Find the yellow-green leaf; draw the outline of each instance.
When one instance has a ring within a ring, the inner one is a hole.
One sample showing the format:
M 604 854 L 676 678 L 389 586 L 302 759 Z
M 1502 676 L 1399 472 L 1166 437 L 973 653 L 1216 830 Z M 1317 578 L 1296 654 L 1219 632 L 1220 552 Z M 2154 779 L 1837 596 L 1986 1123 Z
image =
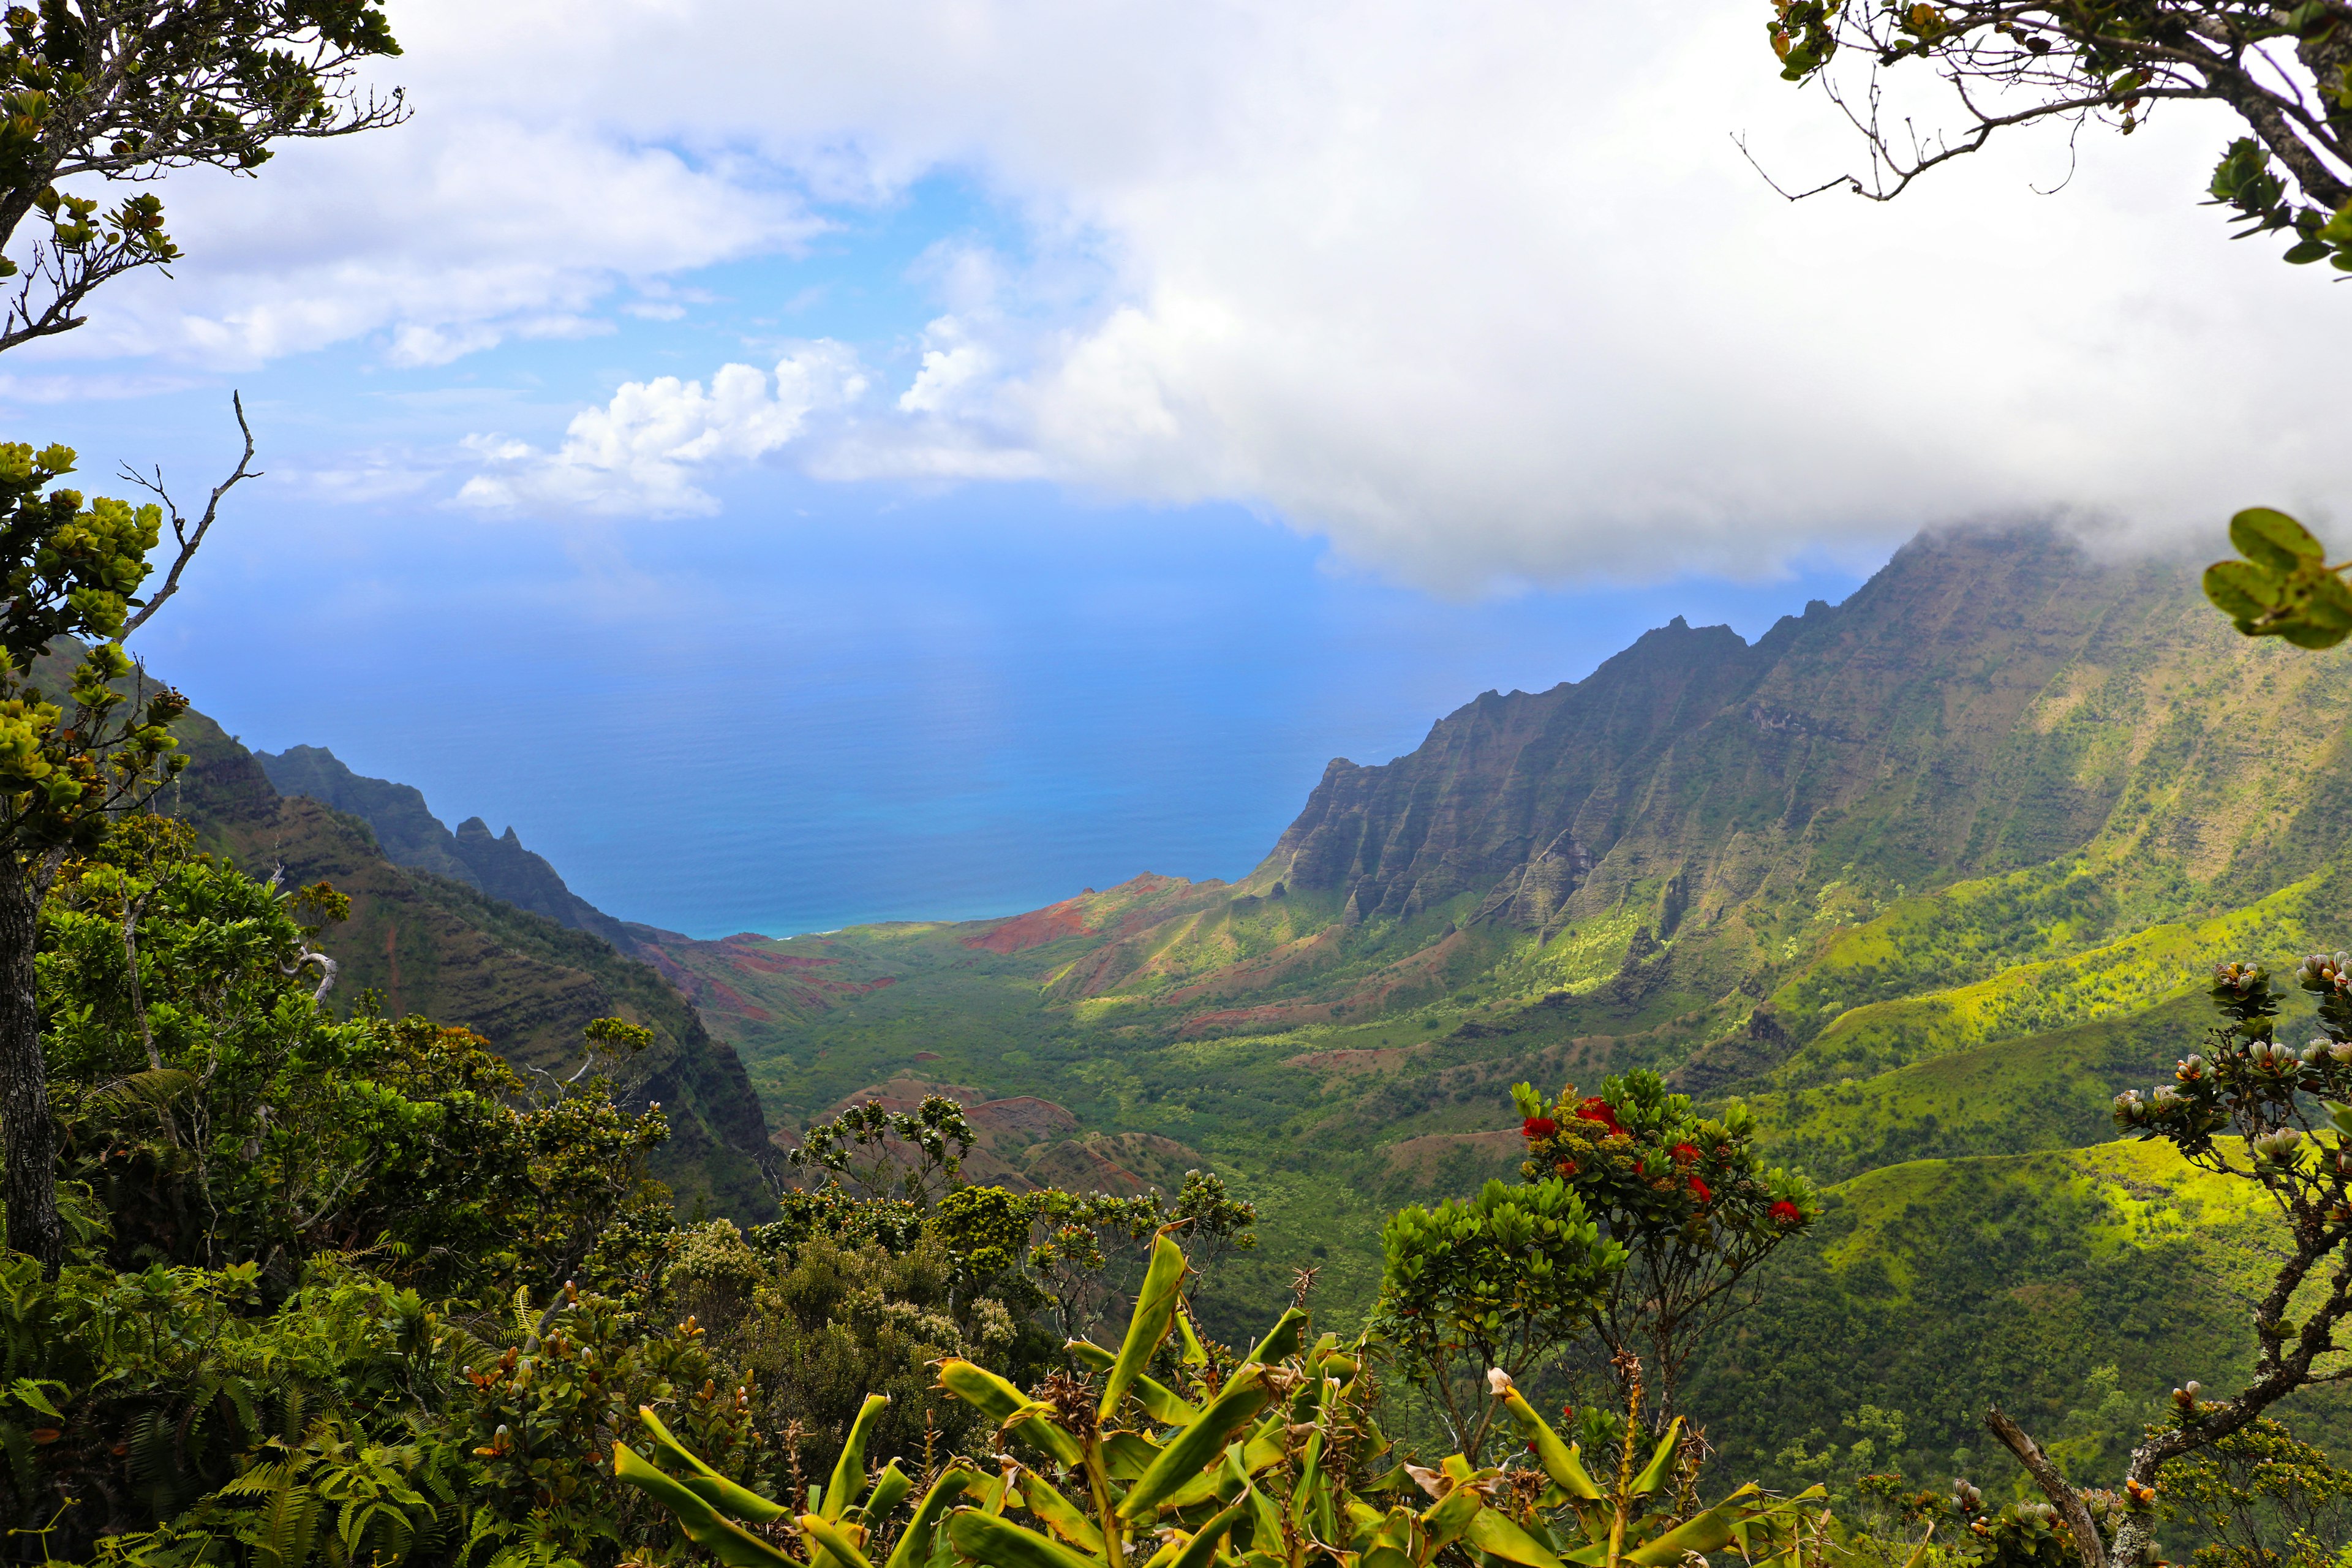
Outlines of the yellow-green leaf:
M 1557 1556 L 1506 1515 L 1492 1508 L 1482 1508 L 1471 1520 L 1463 1538 L 1466 1543 L 1488 1555 L 1527 1568 L 1563 1568 Z
M 1168 1334 L 1178 1313 L 1179 1296 L 1187 1267 L 1181 1248 L 1163 1232 L 1156 1238 L 1152 1258 L 1138 1297 L 1123 1344 L 1106 1379 L 1097 1415 L 1106 1421 L 1112 1417 L 1127 1390 Z
M 824 1490 L 819 1514 L 828 1521 L 839 1521 L 865 1491 L 864 1452 L 868 1432 L 890 1402 L 885 1394 L 867 1394 L 852 1424 L 845 1445 Z
M 960 1554 L 989 1568 L 1106 1568 L 1099 1559 L 1078 1553 L 1044 1535 L 998 1517 L 971 1510 L 958 1510 L 947 1525 L 950 1541 Z
M 783 1505 L 761 1497 L 725 1478 L 677 1442 L 649 1406 L 640 1405 L 641 1421 L 660 1448 L 688 1468 L 688 1475 L 676 1479 L 728 1517 L 763 1524 L 783 1516 L 789 1511 Z
M 646 1491 L 669 1509 L 688 1538 L 709 1552 L 729 1568 L 802 1568 L 794 1560 L 719 1515 L 706 1500 L 622 1444 L 614 1444 L 614 1471 L 617 1478 Z
M 1160 1503 L 1198 1475 L 1223 1451 L 1227 1437 L 1239 1426 L 1255 1416 L 1274 1397 L 1264 1382 L 1264 1368 L 1253 1365 L 1239 1370 L 1197 1418 L 1184 1426 L 1171 1439 L 1147 1472 L 1135 1482 L 1118 1510 L 1121 1518 L 1131 1521 L 1150 1517 Z
M 1633 1482 L 1633 1495 L 1640 1496 L 1656 1490 L 1664 1482 L 1667 1475 L 1678 1439 L 1682 1419 L 1677 1416 L 1659 1442 L 1649 1462 Z

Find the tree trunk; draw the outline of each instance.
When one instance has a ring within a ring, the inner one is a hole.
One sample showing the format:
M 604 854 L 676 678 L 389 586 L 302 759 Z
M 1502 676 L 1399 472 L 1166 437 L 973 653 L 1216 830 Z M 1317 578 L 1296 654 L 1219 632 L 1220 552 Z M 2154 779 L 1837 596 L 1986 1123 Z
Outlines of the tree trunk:
M 2019 1461 L 2063 1516 L 2084 1568 L 2109 1568 L 2109 1560 L 2094 1521 L 2079 1493 L 2026 1433 L 1997 1405 L 1987 1411 L 1986 1425 Z M 2130 1558 L 2118 1559 L 2119 1568 L 2135 1568 Z
M 39 895 L 34 876 L 18 854 L 0 850 L 0 1135 L 5 1135 L 6 1220 L 6 1246 L 39 1258 L 46 1273 L 54 1278 L 64 1259 L 65 1237 L 54 1191 L 58 1141 L 48 1099 L 37 995 L 36 965 Z

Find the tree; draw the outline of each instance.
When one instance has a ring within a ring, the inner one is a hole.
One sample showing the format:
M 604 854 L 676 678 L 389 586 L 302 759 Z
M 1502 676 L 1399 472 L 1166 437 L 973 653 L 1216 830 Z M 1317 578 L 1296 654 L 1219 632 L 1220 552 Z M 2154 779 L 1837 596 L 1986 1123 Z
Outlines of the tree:
M 397 122 L 405 111 L 398 91 L 380 99 L 354 85 L 361 61 L 399 52 L 377 0 L 48 0 L 0 12 L 0 251 L 35 211 L 48 224 L 22 262 L 0 253 L 0 275 L 24 279 L 0 316 L 0 351 L 80 326 L 87 296 L 114 276 L 177 259 L 156 196 L 142 193 L 102 213 L 96 199 L 58 189 L 79 179 L 139 182 L 199 164 L 251 174 L 281 139 L 338 136 Z M 176 692 L 147 686 L 120 646 L 174 591 L 229 489 L 252 476 L 253 437 L 237 403 L 245 452 L 193 524 L 172 503 L 160 477 L 124 476 L 155 497 L 142 507 L 51 486 L 74 469 L 75 453 L 63 447 L 0 446 L 0 567 L 10 599 L 0 614 L 0 1125 L 5 1123 L 6 1243 L 58 1268 L 66 1245 L 51 1186 L 58 1146 L 44 1079 L 35 975 L 38 909 L 66 852 L 97 843 L 117 816 L 143 803 L 180 765 L 165 727 L 187 707 Z M 35 678 L 34 663 L 61 637 L 91 645 L 65 679 L 67 702 L 54 702 Z M 178 547 L 161 588 L 144 603 L 137 598 L 168 511 Z
M 978 1141 L 961 1103 L 946 1096 L 926 1095 L 913 1112 L 892 1111 L 879 1100 L 853 1105 L 830 1121 L 811 1124 L 799 1145 L 787 1152 L 787 1163 L 797 1168 L 827 1173 L 833 1185 L 845 1176 L 866 1200 L 903 1200 L 919 1213 L 929 1209 L 936 1196 L 958 1184 L 962 1161 Z
M 2279 1213 L 2286 1242 L 2252 1317 L 2257 1350 L 2252 1378 L 2235 1394 L 2210 1400 L 2194 1382 L 2175 1392 L 2171 1415 L 2132 1449 L 2122 1477 L 2120 1507 L 2108 1514 L 2113 1545 L 2108 1544 L 2086 1499 L 2017 1422 L 1995 1407 L 1986 1422 L 2057 1509 L 2084 1568 L 2134 1568 L 2151 1550 L 2159 1475 L 2169 1466 L 2242 1433 L 2279 1400 L 2302 1388 L 2352 1380 L 2336 1338 L 2352 1309 L 2352 1109 L 2339 1103 L 2352 1099 L 2352 955 L 2309 956 L 2296 969 L 2296 983 L 2317 998 L 2320 1035 L 2300 1049 L 2276 1040 L 2274 1023 L 2283 996 L 2262 964 L 2232 963 L 2216 968 L 2210 992 L 2223 1021 L 2207 1034 L 2204 1048 L 2179 1061 L 2171 1083 L 2116 1097 L 2116 1125 L 2142 1141 L 2162 1138 L 2200 1170 L 2255 1184 Z
M 203 165 L 249 174 L 270 157 L 276 141 L 342 136 L 397 122 L 406 114 L 398 89 L 380 98 L 356 87 L 355 70 L 367 58 L 399 54 L 378 0 L 47 0 L 37 8 L 11 5 L 0 21 L 0 250 L 14 247 L 21 224 L 37 211 L 47 225 L 22 261 L 0 257 L 0 276 L 23 279 L 0 321 L 0 350 L 80 326 L 82 302 L 100 284 L 131 270 L 173 262 L 181 254 L 163 230 L 163 205 L 152 193 L 130 196 L 102 213 L 93 198 L 59 191 L 60 184 L 94 176 L 109 181 L 150 182 L 168 171 Z
M 1427 1392 L 1451 1440 L 1476 1465 L 1513 1380 L 1543 1363 L 1586 1328 L 1627 1262 L 1622 1244 L 1601 1237 L 1581 1197 L 1558 1176 L 1517 1188 L 1491 1180 L 1474 1199 L 1445 1201 L 1434 1209 L 1414 1205 L 1395 1212 L 1382 1230 L 1382 1286 L 1372 1321 L 1376 1333 L 1391 1346 L 1402 1374 Z
M 2210 183 L 2210 200 L 2248 223 L 2239 236 L 2285 231 L 2294 237 L 2284 258 L 2352 269 L 2352 2 L 2346 0 L 1776 0 L 1769 36 L 1787 80 L 1818 83 L 1864 136 L 1869 163 L 1864 173 L 1835 178 L 1799 195 L 1841 186 L 1874 200 L 1891 200 L 1927 170 L 1982 148 L 1998 131 L 2042 121 L 2110 125 L 2129 135 L 2158 104 L 2174 100 L 2218 102 L 2247 131 L 2222 151 Z M 1883 104 L 1887 75 L 1912 60 L 1949 87 L 1959 114 L 1956 127 L 1923 130 L 1907 115 L 1890 124 Z M 1832 67 L 1849 53 L 1867 61 L 1862 83 L 1842 81 Z
M 167 726 L 187 710 L 179 693 L 138 678 L 121 641 L 150 608 L 132 597 L 150 574 L 146 558 L 160 538 L 162 509 L 101 499 L 87 505 L 79 491 L 50 486 L 72 468 L 70 449 L 0 443 L 0 567 L 9 601 L 0 615 L 0 1129 L 5 1130 L 7 1244 L 36 1256 L 52 1272 L 63 1259 L 65 1239 L 52 1187 L 58 1141 L 48 1101 L 36 970 L 40 906 L 68 852 L 88 851 L 104 839 L 116 814 L 142 804 L 183 765 Z M 88 649 L 68 676 L 65 705 L 47 700 L 34 665 L 59 638 L 89 639 Z M 201 539 L 202 527 L 182 540 L 183 561 Z
M 1681 1373 L 1700 1340 L 1756 1300 L 1756 1268 L 1782 1241 L 1806 1228 L 1819 1214 L 1819 1200 L 1802 1176 L 1764 1165 L 1753 1147 L 1756 1126 L 1745 1107 L 1734 1102 L 1718 1120 L 1699 1117 L 1687 1096 L 1669 1093 L 1656 1073 L 1637 1071 L 1604 1080 L 1600 1095 L 1581 1097 L 1571 1083 L 1549 1104 L 1525 1082 L 1511 1090 L 1528 1150 L 1523 1175 L 1563 1181 L 1628 1261 L 1592 1307 L 1592 1325 L 1608 1353 L 1621 1399 L 1627 1389 L 1621 1369 L 1633 1356 L 1650 1372 L 1660 1427 L 1676 1414 L 1675 1398 Z

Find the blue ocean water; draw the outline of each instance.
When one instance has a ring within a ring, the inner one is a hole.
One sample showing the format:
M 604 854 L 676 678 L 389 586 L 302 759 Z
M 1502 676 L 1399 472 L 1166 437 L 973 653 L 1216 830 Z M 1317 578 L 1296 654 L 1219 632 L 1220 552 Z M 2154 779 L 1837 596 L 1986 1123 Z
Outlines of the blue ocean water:
M 730 497 L 725 514 L 655 527 L 487 522 L 442 508 L 339 515 L 265 493 L 226 525 L 178 601 L 141 637 L 151 662 L 251 747 L 326 744 L 357 771 L 416 784 L 446 822 L 478 815 L 549 857 L 579 893 L 614 914 L 700 935 L 824 930 L 856 921 L 1012 913 L 1148 870 L 1195 878 L 1241 876 L 1267 850 L 1333 756 L 1381 762 L 1414 747 L 1435 718 L 1487 689 L 1539 689 L 1573 678 L 1675 614 L 1756 634 L 1813 597 L 1841 599 L 1859 579 L 1832 564 L 1759 585 L 1703 582 L 1448 602 L 1335 563 L 1323 544 L 1230 506 L 1160 510 L 1082 506 L 1041 487 L 943 491 L 821 485 L 776 473 Z

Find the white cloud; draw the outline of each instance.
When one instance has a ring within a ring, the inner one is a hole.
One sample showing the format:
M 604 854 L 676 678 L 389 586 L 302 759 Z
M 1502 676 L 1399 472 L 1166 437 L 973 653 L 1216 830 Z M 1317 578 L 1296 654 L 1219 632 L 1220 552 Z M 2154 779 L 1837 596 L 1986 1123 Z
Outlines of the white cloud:
M 897 406 L 901 413 L 937 414 L 945 411 L 956 401 L 959 391 L 988 374 L 996 365 L 995 358 L 985 347 L 969 339 L 961 323 L 950 316 L 939 318 L 925 329 L 921 366 L 911 385 L 898 400 Z
M 875 407 L 820 409 L 786 391 L 730 403 L 746 368 L 632 384 L 545 454 L 494 443 L 469 504 L 667 510 L 708 507 L 709 475 L 778 453 L 824 477 L 1050 478 L 1108 497 L 1246 501 L 1419 581 L 1465 588 L 1498 577 L 1766 570 L 1808 545 L 1892 538 L 1925 521 L 2025 510 L 2116 521 L 2147 537 L 2206 531 L 2249 497 L 2316 508 L 2342 500 L 2352 296 L 2278 264 L 2267 240 L 2235 246 L 2198 195 L 2225 121 L 2169 111 L 2129 142 L 2085 134 L 2082 166 L 2062 195 L 2035 195 L 2069 166 L 2062 137 L 2028 135 L 1942 172 L 1889 207 L 1830 195 L 1791 208 L 1768 190 L 1729 141 L 1743 131 L 1774 172 L 1806 181 L 1853 158 L 1833 110 L 1777 80 L 1755 0 L 1704 0 L 1672 16 L 1601 0 L 1160 0 L 1113 7 L 1066 0 L 512 0 L 497 7 L 406 0 L 399 19 L 420 115 L 404 131 L 291 153 L 229 202 L 173 195 L 194 263 L 105 331 L 199 361 L 264 357 L 368 332 L 417 364 L 552 321 L 586 321 L 624 287 L 804 242 L 814 227 L 778 179 L 840 202 L 884 197 L 945 170 L 1018 215 L 1019 255 L 957 240 L 926 264 L 941 314 Z
M 86 328 L 19 356 L 68 358 L 150 353 L 215 369 L 243 368 L 356 338 L 381 335 L 387 363 L 403 367 L 439 365 L 512 338 L 568 337 L 610 330 L 593 312 L 625 286 L 750 255 L 793 249 L 823 227 L 794 197 L 723 164 L 616 135 L 612 127 L 546 114 L 521 86 L 531 71 L 517 59 L 513 92 L 479 98 L 445 87 L 420 92 L 411 123 L 360 137 L 287 148 L 250 182 L 203 171 L 173 178 L 165 193 L 172 231 L 189 258 L 168 277 L 142 273 L 113 286 Z M 445 61 L 432 52 L 391 62 L 385 74 L 434 89 Z
M 717 502 L 694 481 L 696 472 L 716 464 L 752 462 L 800 437 L 812 414 L 853 404 L 868 385 L 852 350 L 820 341 L 784 357 L 771 375 L 747 364 L 722 365 L 709 384 L 670 377 L 624 384 L 606 405 L 583 411 L 572 420 L 561 447 L 547 453 L 512 439 L 480 436 L 469 443 L 485 470 L 465 483 L 458 493 L 459 503 L 490 511 L 589 511 L 612 515 L 672 515 L 711 511 Z

